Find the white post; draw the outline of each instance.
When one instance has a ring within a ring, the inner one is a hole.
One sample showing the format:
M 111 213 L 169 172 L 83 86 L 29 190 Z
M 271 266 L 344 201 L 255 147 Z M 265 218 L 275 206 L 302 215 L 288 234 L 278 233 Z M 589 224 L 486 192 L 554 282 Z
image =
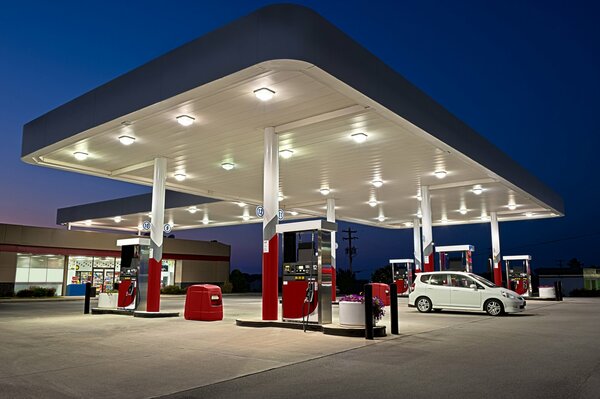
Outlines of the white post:
M 142 263 L 138 280 L 141 280 L 139 288 L 140 295 L 140 300 L 138 310 L 145 310 L 149 312 L 159 312 L 160 308 L 160 285 L 162 262 L 163 232 L 164 226 L 165 190 L 166 181 L 167 158 L 156 158 L 154 161 L 154 169 L 152 198 L 151 221 L 150 238 L 151 242 L 149 260 L 146 272 L 144 274 L 144 264 Z
M 498 286 L 502 287 L 502 270 L 500 248 L 500 239 L 499 226 L 496 212 L 491 212 L 490 224 L 491 228 L 492 253 L 493 273 L 494 279 L 494 283 Z
M 423 253 L 423 272 L 429 272 L 434 271 L 433 235 L 432 234 L 432 218 L 431 203 L 428 186 L 423 186 L 421 189 L 421 195 L 422 231 Z
M 278 199 L 279 191 L 279 162 L 278 137 L 273 126 L 264 128 L 264 160 L 263 183 L 263 206 L 264 210 L 263 223 L 263 252 L 262 275 L 262 314 L 263 320 L 277 320 L 279 304 L 278 301 L 278 238 L 276 232 L 276 226 L 278 223 L 278 215 L 279 203 Z
M 332 301 L 336 301 L 336 251 L 337 247 L 336 240 L 336 232 L 331 232 L 331 255 L 332 277 Z M 327 221 L 336 223 L 335 206 L 335 198 L 327 198 Z
M 419 273 L 423 271 L 422 268 L 422 258 L 421 239 L 420 219 L 416 217 L 413 221 L 413 233 L 414 255 L 415 273 Z

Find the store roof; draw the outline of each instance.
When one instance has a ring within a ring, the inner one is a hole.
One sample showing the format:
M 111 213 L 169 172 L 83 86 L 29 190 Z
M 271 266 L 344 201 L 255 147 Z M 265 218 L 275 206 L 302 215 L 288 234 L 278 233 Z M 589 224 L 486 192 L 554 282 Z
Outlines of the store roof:
M 255 206 L 262 203 L 263 127 L 274 126 L 279 136 L 281 150 L 291 150 L 291 158 L 280 160 L 281 209 L 323 217 L 326 197 L 335 197 L 337 219 L 388 228 L 408 228 L 418 213 L 420 187 L 430 186 L 434 225 L 487 222 L 490 212 L 497 212 L 499 221 L 554 217 L 564 215 L 563 201 L 554 191 L 336 27 L 308 8 L 294 5 L 273 5 L 262 9 L 165 54 L 25 124 L 23 131 L 22 160 L 28 163 L 151 186 L 153 159 L 158 156 L 169 158 L 167 186 L 170 190 Z M 253 92 L 266 87 L 275 93 L 271 101 L 260 101 Z M 190 126 L 181 126 L 176 119 L 183 114 L 195 118 Z M 119 139 L 122 135 L 136 139 L 132 145 L 123 145 Z M 353 140 L 359 132 L 367 136 L 361 144 Z M 88 154 L 85 160 L 75 159 L 76 152 Z M 230 171 L 221 168 L 226 162 L 235 166 Z M 175 174 L 185 175 L 184 181 L 175 180 Z

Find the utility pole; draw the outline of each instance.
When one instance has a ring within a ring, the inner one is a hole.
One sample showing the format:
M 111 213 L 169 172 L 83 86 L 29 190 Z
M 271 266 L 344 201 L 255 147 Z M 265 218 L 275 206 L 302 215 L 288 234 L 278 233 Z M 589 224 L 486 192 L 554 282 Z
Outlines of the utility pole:
M 342 230 L 343 233 L 347 233 L 347 237 L 343 237 L 343 240 L 347 240 L 348 242 L 348 246 L 345 251 L 347 255 L 348 253 L 349 259 L 349 269 L 351 275 L 352 273 L 352 261 L 354 256 L 356 256 L 356 249 L 352 244 L 352 240 L 356 240 L 359 238 L 356 236 L 351 235 L 358 232 L 355 230 L 352 230 L 350 227 L 346 230 Z

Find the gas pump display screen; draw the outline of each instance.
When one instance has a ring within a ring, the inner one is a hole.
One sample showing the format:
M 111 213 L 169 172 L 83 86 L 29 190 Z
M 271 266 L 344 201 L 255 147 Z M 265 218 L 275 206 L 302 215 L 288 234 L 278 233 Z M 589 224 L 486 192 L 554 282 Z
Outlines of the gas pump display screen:
M 526 273 L 525 267 L 523 266 L 518 265 L 514 266 L 510 265 L 512 266 L 510 268 L 513 273 L 518 273 L 522 274 Z
M 451 257 L 449 256 L 447 259 L 448 270 L 459 271 L 463 269 L 464 268 L 463 264 L 463 260 L 461 256 L 455 257 L 457 256 Z
M 299 265 L 298 268 L 299 271 L 303 271 L 304 267 L 303 265 Z

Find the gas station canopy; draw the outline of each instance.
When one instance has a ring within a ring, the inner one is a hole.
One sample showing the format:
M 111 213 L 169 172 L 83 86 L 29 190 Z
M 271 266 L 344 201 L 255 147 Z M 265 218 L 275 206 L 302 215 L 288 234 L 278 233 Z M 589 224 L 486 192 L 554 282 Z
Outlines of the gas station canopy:
M 390 228 L 409 228 L 419 215 L 420 187 L 429 186 L 433 225 L 488 222 L 490 213 L 496 212 L 500 221 L 555 217 L 564 215 L 563 200 L 541 181 L 342 32 L 310 9 L 294 5 L 270 5 L 174 50 L 71 101 L 24 125 L 22 161 L 39 165 L 152 186 L 154 158 L 168 158 L 167 189 L 218 200 L 198 203 L 200 212 L 189 212 L 190 204 L 181 207 L 170 222 L 185 229 L 257 221 L 254 208 L 263 202 L 263 128 L 274 127 L 279 136 L 280 164 L 280 206 L 290 218 L 326 215 L 326 198 L 335 198 L 337 220 Z M 140 222 L 138 216 L 127 226 L 135 230 Z

